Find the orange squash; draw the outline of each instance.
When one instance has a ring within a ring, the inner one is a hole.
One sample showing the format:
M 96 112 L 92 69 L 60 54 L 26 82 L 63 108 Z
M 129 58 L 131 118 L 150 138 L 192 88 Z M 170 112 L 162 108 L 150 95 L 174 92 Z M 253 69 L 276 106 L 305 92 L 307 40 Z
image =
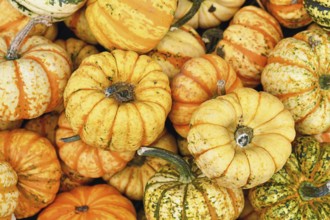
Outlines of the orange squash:
M 136 211 L 131 201 L 119 193 L 115 188 L 105 184 L 100 184 L 92 186 L 81 186 L 74 189 L 72 191 L 59 194 L 53 203 L 41 212 L 38 216 L 38 220 L 49 220 L 72 219 L 74 215 L 74 220 L 89 220 L 93 219 L 102 220 L 136 220 Z

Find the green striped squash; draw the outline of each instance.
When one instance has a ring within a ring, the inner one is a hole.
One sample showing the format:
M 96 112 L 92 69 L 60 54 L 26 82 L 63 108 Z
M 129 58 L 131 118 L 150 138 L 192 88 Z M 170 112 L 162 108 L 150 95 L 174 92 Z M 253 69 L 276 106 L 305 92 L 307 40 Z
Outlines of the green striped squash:
M 328 0 L 303 0 L 304 6 L 308 13 L 312 18 L 314 22 L 321 26 L 323 28 L 328 31 L 330 31 L 330 1 Z

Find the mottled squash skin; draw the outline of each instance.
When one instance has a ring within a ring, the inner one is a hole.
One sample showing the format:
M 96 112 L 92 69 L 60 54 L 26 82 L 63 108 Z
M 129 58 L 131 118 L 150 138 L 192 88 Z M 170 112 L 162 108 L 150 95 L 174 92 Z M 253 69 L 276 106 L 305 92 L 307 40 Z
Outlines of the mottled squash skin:
M 250 190 L 249 194 L 249 198 L 254 208 L 255 209 L 260 212 L 260 219 L 295 219 L 299 220 L 320 219 L 329 219 L 330 207 L 330 194 L 317 198 L 308 198 L 299 192 L 301 184 L 311 184 L 317 187 L 322 185 L 330 180 L 330 144 L 320 144 L 316 139 L 311 136 L 300 136 L 293 143 L 293 152 L 290 156 L 285 166 L 267 182 Z
M 321 26 L 323 28 L 328 31 L 330 31 L 330 1 L 328 0 L 303 0 L 304 6 L 307 11 L 312 18 L 314 22 Z

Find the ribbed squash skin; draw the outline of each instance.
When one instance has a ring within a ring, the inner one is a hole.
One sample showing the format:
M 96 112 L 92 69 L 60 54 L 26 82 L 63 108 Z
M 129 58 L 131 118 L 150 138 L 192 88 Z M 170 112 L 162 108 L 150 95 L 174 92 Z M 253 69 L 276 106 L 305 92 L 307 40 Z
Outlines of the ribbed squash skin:
M 264 92 L 259 92 L 250 88 L 239 88 L 228 94 L 205 102 L 193 113 L 190 123 L 190 130 L 187 137 L 189 150 L 194 157 L 198 166 L 206 176 L 217 182 L 219 186 L 230 187 L 236 187 L 251 188 L 265 182 L 271 178 L 273 174 L 283 167 L 291 152 L 291 143 L 295 136 L 294 121 L 289 111 L 285 109 L 281 101 L 271 94 Z M 235 136 L 238 128 L 243 126 L 251 128 L 253 134 L 249 142 L 244 147 L 238 144 Z
M 195 178 L 189 183 L 183 183 L 179 181 L 179 173 L 173 166 L 169 165 L 164 166 L 149 180 L 145 189 L 144 204 L 145 213 L 148 220 L 156 220 L 160 219 L 173 220 L 191 219 L 208 220 L 223 220 L 236 219 L 242 211 L 244 204 L 244 196 L 241 189 L 231 189 L 218 186 L 203 174 L 193 162 L 191 159 L 187 160 Z
M 277 20 L 265 11 L 254 6 L 245 6 L 238 11 L 230 22 L 229 26 L 225 30 L 223 34 L 223 39 L 217 44 L 215 52 L 221 55 L 226 61 L 230 63 L 242 81 L 245 87 L 255 87 L 260 84 L 261 73 L 267 62 L 267 57 L 270 52 L 283 37 L 281 28 Z
M 327 0 L 303 0 L 304 6 L 307 11 L 312 18 L 314 22 L 321 26 L 323 28 L 328 31 L 330 31 L 330 2 Z
M 17 188 L 19 189 L 19 194 L 18 205 L 15 211 L 16 218 L 26 218 L 34 215 L 53 201 L 59 188 L 60 183 L 61 171 L 60 165 L 54 148 L 50 142 L 45 138 L 34 132 L 23 129 L 16 129 L 11 131 L 4 131 L 0 132 L 0 151 L 4 156 L 5 160 L 8 161 L 17 174 L 18 178 Z
M 38 217 L 38 220 L 57 220 L 61 219 L 84 220 L 90 220 L 94 219 L 101 220 L 136 220 L 136 211 L 131 201 L 119 193 L 115 188 L 105 184 L 99 184 L 92 186 L 81 186 L 76 188 L 69 192 L 65 192 L 58 195 L 53 203 L 41 212 Z M 84 206 L 89 208 L 85 211 L 77 211 L 77 207 L 82 207 Z
M 278 97 L 292 114 L 296 124 L 297 131 L 304 134 L 318 134 L 324 132 L 330 128 L 330 89 L 329 84 L 330 78 L 330 71 L 328 63 L 330 62 L 330 38 L 325 31 L 319 30 L 307 30 L 299 33 L 292 37 L 284 39 L 278 43 L 276 47 L 269 56 L 267 65 L 263 71 L 261 80 L 264 90 Z
M 235 89 L 243 86 L 242 82 L 228 62 L 214 54 L 207 54 L 202 56 L 193 58 L 186 62 L 182 67 L 179 73 L 171 80 L 171 89 L 173 102 L 171 111 L 169 117 L 176 131 L 181 136 L 186 138 L 188 133 L 191 116 L 196 108 L 204 102 L 217 96 L 218 89 L 217 84 L 218 80 L 225 80 L 225 88 L 226 92 L 230 92 Z
M 87 3 L 86 16 L 90 29 L 99 43 L 109 50 L 116 48 L 118 49 L 131 50 L 141 53 L 147 52 L 154 48 L 157 44 L 165 35 L 168 31 L 171 24 L 174 18 L 174 13 L 177 6 L 177 0 L 145 0 L 141 1 L 129 0 L 89 0 Z
M 63 103 L 63 92 L 71 72 L 71 61 L 64 49 L 45 38 L 40 36 L 33 36 L 25 38 L 18 51 L 20 58 L 8 61 L 5 57 L 13 36 L 6 35 L 0 38 L 0 72 L 3 78 L 0 82 L 0 112 L 0 120 L 7 121 L 12 121 L 22 119 L 29 119 L 38 117 L 47 112 L 53 111 L 57 107 Z
M 296 139 L 293 143 L 293 151 L 284 167 L 267 182 L 250 190 L 249 194 L 249 198 L 254 208 L 261 213 L 260 219 L 281 219 L 285 220 L 290 219 L 304 220 L 315 219 L 328 219 L 330 210 L 330 195 L 316 198 L 304 198 L 298 193 L 300 185 L 304 182 L 308 182 L 317 187 L 320 186 L 330 180 L 330 144 L 320 144 L 312 136 L 303 136 Z
M 128 162 L 133 158 L 135 153 L 134 151 L 120 152 L 116 152 L 105 150 L 95 147 L 90 146 L 80 140 L 66 143 L 60 139 L 63 138 L 71 137 L 75 135 L 63 111 L 63 113 L 60 116 L 58 122 L 58 127 L 56 130 L 56 144 L 58 148 L 59 155 L 62 161 L 70 168 L 77 172 L 83 176 L 93 178 L 97 178 L 102 176 L 107 173 L 112 175 L 121 170 L 125 167 Z
M 166 118 L 171 108 L 172 102 L 169 81 L 168 77 L 162 70 L 160 66 L 148 56 L 144 55 L 139 55 L 132 51 L 115 50 L 110 53 L 108 52 L 92 55 L 83 60 L 78 69 L 73 73 L 68 82 L 64 95 L 65 113 L 73 131 L 78 134 L 86 144 L 104 149 L 109 149 L 115 151 L 132 151 L 136 150 L 141 146 L 148 146 L 157 138 L 164 128 Z M 134 101 L 121 103 L 111 96 L 107 98 L 105 94 L 105 89 L 114 84 L 120 82 L 130 84 L 134 86 Z
M 303 2 L 303 0 L 291 1 L 293 0 L 261 0 L 262 3 L 270 14 L 274 16 L 281 25 L 288 28 L 297 28 L 305 26 L 312 22 L 311 18 L 304 7 Z

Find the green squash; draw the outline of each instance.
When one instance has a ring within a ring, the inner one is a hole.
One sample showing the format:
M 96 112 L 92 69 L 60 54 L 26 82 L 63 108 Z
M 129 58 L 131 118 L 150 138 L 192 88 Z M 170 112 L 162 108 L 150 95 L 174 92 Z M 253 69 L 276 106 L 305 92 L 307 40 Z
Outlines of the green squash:
M 330 211 L 330 143 L 319 143 L 313 136 L 300 136 L 293 143 L 293 151 L 283 169 L 273 175 L 271 180 L 250 190 L 249 193 L 249 199 L 254 209 L 260 213 L 260 219 L 282 219 L 280 220 L 292 219 L 296 220 L 329 219 Z
M 164 166 L 152 177 L 148 181 L 146 186 L 143 200 L 145 213 L 148 220 L 180 220 L 184 219 L 199 220 L 223 220 L 236 219 L 240 214 L 244 205 L 244 197 L 242 189 L 231 189 L 218 186 L 208 178 L 199 170 L 191 157 L 186 157 L 185 160 L 179 156 L 165 150 L 148 147 L 143 147 L 138 150 L 138 155 L 152 156 L 156 156 L 166 160 L 174 164 L 168 164 Z
M 330 1 L 328 0 L 304 0 L 303 2 L 304 6 L 308 13 L 311 17 L 315 23 L 316 23 L 326 30 L 329 31 L 330 31 Z

